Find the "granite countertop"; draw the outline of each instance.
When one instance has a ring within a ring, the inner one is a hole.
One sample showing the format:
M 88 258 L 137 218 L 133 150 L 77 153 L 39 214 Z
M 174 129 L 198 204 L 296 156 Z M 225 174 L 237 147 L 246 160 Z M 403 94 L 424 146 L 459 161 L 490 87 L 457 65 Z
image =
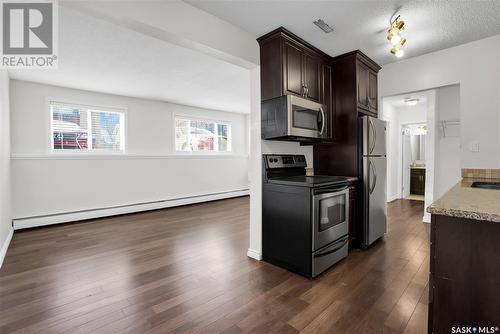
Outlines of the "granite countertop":
M 500 182 L 499 179 L 465 178 L 427 208 L 428 213 L 439 215 L 495 222 L 500 222 L 500 190 L 495 190 L 475 188 L 470 187 L 472 183 L 477 181 L 482 182 Z

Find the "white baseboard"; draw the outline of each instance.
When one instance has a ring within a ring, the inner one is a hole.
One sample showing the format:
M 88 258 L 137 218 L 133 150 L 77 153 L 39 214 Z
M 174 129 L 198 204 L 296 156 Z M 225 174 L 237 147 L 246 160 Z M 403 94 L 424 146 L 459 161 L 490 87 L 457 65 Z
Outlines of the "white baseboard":
M 217 200 L 249 195 L 249 189 L 232 191 L 178 198 L 158 201 L 120 206 L 88 210 L 33 217 L 19 218 L 13 219 L 13 224 L 14 230 L 57 224 L 104 217 L 131 213 L 145 211 L 167 208 L 172 207 L 192 204 Z
M 396 194 L 397 195 L 393 195 L 387 198 L 387 201 L 388 203 L 400 198 L 400 196 Z
M 425 223 L 431 223 L 431 214 L 427 212 L 425 212 L 422 220 Z
M 262 260 L 262 256 L 261 252 L 259 252 L 255 250 L 249 248 L 247 252 L 247 256 L 256 260 Z
M 11 227 L 6 239 L 3 244 L 0 251 L 0 267 L 1 269 L 4 260 L 7 253 L 8 248 L 10 244 L 11 240 L 13 236 L 14 229 Z

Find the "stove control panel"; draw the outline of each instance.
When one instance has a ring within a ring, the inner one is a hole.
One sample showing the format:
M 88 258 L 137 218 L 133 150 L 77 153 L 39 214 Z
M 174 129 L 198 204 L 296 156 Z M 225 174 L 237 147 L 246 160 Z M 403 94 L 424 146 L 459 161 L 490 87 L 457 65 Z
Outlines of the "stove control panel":
M 307 163 L 304 155 L 281 155 L 274 154 L 270 155 L 264 155 L 264 159 L 266 163 L 266 169 L 285 168 L 305 168 L 307 165 Z

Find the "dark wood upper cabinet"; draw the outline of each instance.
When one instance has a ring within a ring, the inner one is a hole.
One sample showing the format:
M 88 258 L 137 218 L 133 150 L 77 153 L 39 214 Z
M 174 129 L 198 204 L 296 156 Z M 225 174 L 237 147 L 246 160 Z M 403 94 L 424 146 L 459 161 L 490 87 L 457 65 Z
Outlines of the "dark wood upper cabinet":
M 293 44 L 287 41 L 284 41 L 283 46 L 284 57 L 283 72 L 284 76 L 283 80 L 284 86 L 284 94 L 292 94 L 300 96 L 303 94 L 304 79 L 303 62 L 303 52 L 300 47 Z
M 358 61 L 356 68 L 357 92 L 357 98 L 358 108 L 361 109 L 361 112 L 367 112 L 375 115 L 378 113 L 377 100 L 378 93 L 377 80 L 377 75 L 378 69 L 372 69 L 367 66 L 363 61 Z
M 322 61 L 319 57 L 305 53 L 304 52 L 303 59 L 304 87 L 304 93 L 305 97 L 311 100 L 318 102 L 325 102 L 320 100 L 321 73 L 322 65 Z
M 380 69 L 379 65 L 358 50 L 332 58 L 330 62 L 332 70 L 332 83 L 334 95 L 331 111 L 333 115 L 333 138 L 331 142 L 314 145 L 314 169 L 317 174 L 325 174 L 351 176 L 359 176 L 358 151 L 358 138 L 359 116 L 368 115 L 377 117 L 376 98 L 378 94 L 377 89 L 377 74 Z
M 368 76 L 369 76 L 368 81 L 368 103 L 369 111 L 375 114 L 378 114 L 378 91 L 377 74 L 374 70 L 370 70 Z
M 378 111 L 377 104 L 377 74 L 381 67 L 368 57 L 358 50 L 334 57 L 328 55 L 287 30 L 281 27 L 257 39 L 260 46 L 261 68 L 261 100 L 265 101 L 285 95 L 295 95 L 325 105 L 328 116 L 329 138 L 302 144 L 310 144 L 315 145 L 314 158 L 314 168 L 320 173 L 334 173 L 338 175 L 357 175 L 357 139 L 358 116 L 363 115 L 377 116 Z M 329 159 L 333 156 L 342 157 L 335 159 Z
M 294 95 L 302 97 L 312 101 L 326 104 L 322 99 L 323 93 L 321 90 L 323 86 L 323 65 L 328 64 L 329 56 L 306 42 L 297 36 L 283 28 L 279 28 L 258 39 L 261 53 L 261 99 L 263 101 L 285 95 Z
M 367 66 L 366 66 L 361 62 L 357 64 L 356 69 L 357 93 L 357 98 L 358 108 L 363 108 L 361 109 L 369 110 L 368 94 L 369 86 L 369 70 Z

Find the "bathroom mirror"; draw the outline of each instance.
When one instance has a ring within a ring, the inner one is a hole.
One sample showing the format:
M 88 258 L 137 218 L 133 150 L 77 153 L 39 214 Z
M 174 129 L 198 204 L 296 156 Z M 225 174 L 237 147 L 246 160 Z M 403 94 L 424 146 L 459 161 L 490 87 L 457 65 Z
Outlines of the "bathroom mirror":
M 420 164 L 425 162 L 425 139 L 426 135 L 411 135 L 410 137 L 411 155 L 413 164 L 414 163 Z

